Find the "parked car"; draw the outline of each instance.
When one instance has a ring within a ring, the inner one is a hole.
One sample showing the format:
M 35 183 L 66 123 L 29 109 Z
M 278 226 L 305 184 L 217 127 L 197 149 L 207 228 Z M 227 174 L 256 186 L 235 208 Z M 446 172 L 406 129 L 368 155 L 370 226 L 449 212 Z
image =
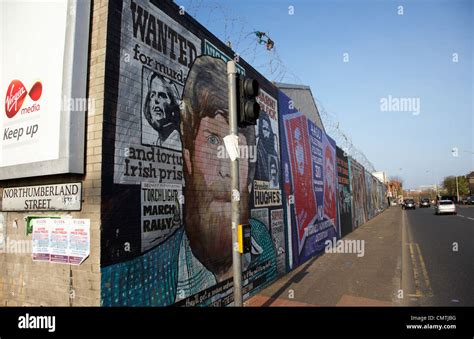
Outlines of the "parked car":
M 462 201 L 463 204 L 469 205 L 473 205 L 474 203 L 474 196 L 469 196 L 465 198 Z
M 404 205 L 403 204 L 403 209 L 416 209 L 415 201 L 412 199 L 406 199 Z
M 438 200 L 451 200 L 454 204 L 458 203 L 457 198 L 457 196 L 444 195 L 440 197 L 442 198 Z
M 429 198 L 425 198 L 421 199 L 419 206 L 420 208 L 425 207 L 429 207 L 431 206 Z
M 456 209 L 456 207 L 453 201 L 451 200 L 439 200 L 435 208 L 435 214 L 439 215 L 440 214 L 457 214 Z

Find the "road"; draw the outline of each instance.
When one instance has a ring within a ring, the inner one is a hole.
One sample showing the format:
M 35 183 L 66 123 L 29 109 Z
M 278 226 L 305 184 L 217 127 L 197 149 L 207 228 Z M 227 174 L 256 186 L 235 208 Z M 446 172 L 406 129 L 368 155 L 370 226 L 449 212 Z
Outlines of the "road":
M 396 294 L 400 288 L 401 276 L 402 233 L 401 220 L 402 212 L 399 207 L 393 207 L 369 221 L 346 236 L 343 240 L 363 242 L 365 249 L 363 257 L 353 253 L 325 253 L 306 262 L 281 278 L 247 302 L 246 306 L 383 306 L 402 305 Z
M 397 206 L 389 209 L 346 236 L 344 240 L 363 240 L 366 246 L 364 257 L 359 257 L 354 254 L 333 254 L 325 253 L 318 257 L 310 260 L 278 280 L 247 302 L 249 306 L 474 306 L 474 206 L 458 206 L 458 215 L 435 215 L 433 207 L 406 211 Z
M 474 306 L 474 206 L 458 206 L 458 215 L 435 215 L 433 207 L 429 208 L 418 208 L 414 210 L 407 210 L 402 212 L 403 258 L 402 286 L 405 293 L 404 305 L 423 306 Z

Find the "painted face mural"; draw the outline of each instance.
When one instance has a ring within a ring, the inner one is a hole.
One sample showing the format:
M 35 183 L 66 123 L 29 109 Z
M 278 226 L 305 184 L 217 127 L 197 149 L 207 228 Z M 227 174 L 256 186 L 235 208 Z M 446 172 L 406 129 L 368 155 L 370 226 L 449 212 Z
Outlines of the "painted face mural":
M 204 116 L 197 127 L 196 136 L 192 145 L 185 145 L 186 182 L 185 197 L 187 202 L 186 225 L 186 231 L 193 254 L 211 271 L 216 275 L 218 281 L 231 277 L 232 254 L 231 247 L 232 234 L 231 229 L 231 195 L 229 189 L 231 185 L 230 168 L 230 162 L 228 158 L 218 158 L 219 148 L 224 146 L 223 138 L 229 132 L 228 115 L 225 101 L 221 101 L 220 106 L 216 111 L 203 112 Z M 240 189 L 242 206 L 248 206 L 248 161 L 240 161 Z M 247 140 L 244 135 L 240 133 L 239 137 L 240 145 L 247 146 Z M 248 209 L 243 207 L 241 216 L 243 220 L 248 220 Z M 206 194 L 199 193 L 204 189 Z
M 276 150 L 275 141 L 275 134 L 272 128 L 271 121 L 269 116 L 266 112 L 262 111 L 260 114 L 258 130 L 257 157 L 257 163 L 256 167 L 255 180 L 267 181 L 271 181 L 271 176 L 270 171 L 271 161 L 278 159 L 278 155 Z
M 144 107 L 143 107 L 142 132 L 142 143 L 146 145 L 155 145 L 175 149 L 181 149 L 181 143 L 178 130 L 179 126 L 179 93 L 176 85 L 161 75 L 151 71 L 148 76 Z
M 162 81 L 160 81 L 158 77 L 154 77 L 151 81 L 149 94 L 150 100 L 149 106 L 150 114 L 150 118 L 149 123 L 158 130 L 161 128 L 166 118 L 165 110 L 169 110 L 170 105 L 172 101 L 172 96 L 168 92 L 164 86 Z M 169 114 L 171 112 L 166 112 Z
M 271 158 L 270 161 L 270 188 L 278 188 L 279 185 L 278 180 L 278 176 L 277 163 L 275 159 L 276 158 Z
M 270 136 L 270 122 L 269 124 L 268 120 L 263 120 L 262 123 L 262 130 L 263 134 L 262 137 L 267 141 Z
M 224 138 L 229 132 L 229 121 L 227 91 L 222 89 L 227 86 L 226 65 L 222 60 L 209 57 L 199 57 L 191 68 L 183 94 L 184 106 L 181 128 L 183 137 L 183 151 L 185 162 L 185 199 L 186 203 L 185 222 L 185 237 L 188 241 L 190 252 L 196 258 L 185 264 L 180 262 L 180 267 L 185 267 L 188 271 L 190 266 L 204 266 L 207 273 L 214 278 L 213 283 L 219 283 L 231 278 L 232 272 L 231 192 L 230 159 L 220 156 L 224 147 Z M 263 224 L 259 224 L 255 219 L 252 223 L 252 235 L 255 235 L 255 250 L 248 266 L 252 268 L 253 264 L 265 256 L 272 259 L 272 271 L 276 269 L 275 254 L 272 241 Z M 239 162 L 241 217 L 242 222 L 249 220 L 249 198 L 251 185 L 255 170 L 249 159 L 240 158 Z M 239 129 L 239 147 L 245 148 L 255 144 L 255 132 L 253 128 Z M 191 285 L 195 278 L 188 275 L 186 284 Z M 185 292 L 186 296 L 193 293 Z M 188 289 L 193 290 L 192 285 Z

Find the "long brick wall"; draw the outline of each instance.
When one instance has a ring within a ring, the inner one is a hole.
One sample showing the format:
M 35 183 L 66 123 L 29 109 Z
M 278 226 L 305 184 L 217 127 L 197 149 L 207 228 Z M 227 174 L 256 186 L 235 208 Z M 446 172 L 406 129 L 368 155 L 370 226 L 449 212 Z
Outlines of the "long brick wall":
M 91 255 L 79 266 L 33 262 L 30 254 L 0 253 L 0 306 L 163 306 L 173 304 L 188 306 L 202 305 L 225 306 L 233 302 L 232 288 L 230 224 L 230 161 L 217 147 L 228 132 L 226 61 L 237 56 L 230 48 L 170 1 L 120 0 L 93 0 L 91 9 L 87 93 L 93 104 L 86 117 L 85 175 L 58 175 L 0 182 L 0 196 L 5 187 L 82 182 L 82 211 L 32 213 L 0 212 L 0 235 L 11 240 L 30 241 L 32 236 L 25 233 L 25 217 L 29 215 L 66 216 L 91 220 Z M 238 59 L 238 73 L 258 79 L 261 89 L 258 99 L 262 109 L 257 126 L 240 129 L 241 144 L 247 147 L 240 159 L 242 222 L 251 224 L 252 252 L 243 256 L 243 292 L 246 299 L 308 259 L 323 252 L 325 240 L 343 236 L 384 209 L 384 187 L 355 164 L 351 174 L 351 161 L 325 132 L 294 106 L 294 102 L 244 60 Z M 159 92 L 168 100 L 165 129 L 152 122 L 153 92 Z

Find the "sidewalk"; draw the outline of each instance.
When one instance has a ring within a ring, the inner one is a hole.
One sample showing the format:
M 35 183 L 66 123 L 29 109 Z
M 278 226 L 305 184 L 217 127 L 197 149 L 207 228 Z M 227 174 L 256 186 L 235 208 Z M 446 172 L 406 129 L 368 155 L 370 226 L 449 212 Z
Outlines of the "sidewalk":
M 364 256 L 358 257 L 356 253 L 346 254 L 339 254 L 325 253 L 318 257 L 312 258 L 259 293 L 245 302 L 245 306 L 394 306 L 399 305 L 396 294 L 400 287 L 401 273 L 401 219 L 402 213 L 399 207 L 391 207 L 353 232 L 346 236 L 342 240 L 364 240 L 365 250 Z

